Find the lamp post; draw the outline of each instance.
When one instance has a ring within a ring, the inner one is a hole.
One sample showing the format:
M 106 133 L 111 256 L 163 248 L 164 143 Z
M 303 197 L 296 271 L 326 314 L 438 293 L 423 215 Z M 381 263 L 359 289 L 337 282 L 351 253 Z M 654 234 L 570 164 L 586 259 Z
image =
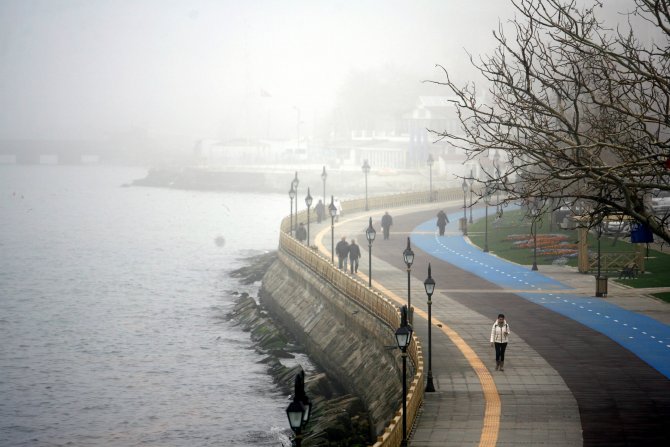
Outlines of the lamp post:
M 293 187 L 293 183 L 292 181 L 291 188 L 289 191 L 289 195 L 291 204 L 290 213 L 290 224 L 289 235 L 293 235 L 293 200 L 296 196 L 296 193 Z
M 485 231 L 484 252 L 489 252 L 488 241 L 488 208 L 490 205 L 490 192 L 487 188 L 484 199 L 485 203 Z
M 295 445 L 299 447 L 301 446 L 302 436 L 302 431 L 308 422 L 310 417 L 312 404 L 306 395 L 304 389 L 304 372 L 300 372 L 302 373 L 296 374 L 293 400 L 286 409 L 287 416 L 289 421 L 289 425 L 295 434 Z
M 369 174 L 371 168 L 369 164 L 367 159 L 363 162 L 362 169 L 363 173 L 364 171 L 365 177 L 365 210 L 367 211 L 369 210 L 368 203 L 368 172 Z
M 463 214 L 463 225 L 462 231 L 463 229 L 463 235 L 466 236 L 467 234 L 467 207 L 466 200 L 468 188 L 468 184 L 464 178 L 462 185 L 463 192 L 464 194 L 463 199 L 464 197 Z
M 325 205 L 326 201 L 326 184 L 327 174 L 326 169 L 324 164 L 323 169 L 321 174 L 321 178 L 323 183 L 323 202 Z
M 306 197 L 305 196 L 305 201 L 307 208 L 307 237 L 306 244 L 309 248 L 310 242 L 310 208 L 312 204 L 313 199 L 310 193 L 310 189 L 308 186 L 308 193 Z
M 334 265 L 334 219 L 337 213 L 337 209 L 335 205 L 334 204 L 334 196 L 331 196 L 331 202 L 328 208 L 331 218 L 331 261 Z
M 431 266 L 429 262 L 428 271 L 428 278 L 424 282 L 425 291 L 428 297 L 427 303 L 428 307 L 428 369 L 427 382 L 425 390 L 427 392 L 434 392 L 435 390 L 433 382 L 432 369 L 432 338 L 431 334 L 432 320 L 431 305 L 432 307 L 432 295 L 434 292 L 435 286 L 435 282 L 431 275 Z
M 407 382 L 406 373 L 407 351 L 411 341 L 412 335 L 412 329 L 407 320 L 407 306 L 402 306 L 401 311 L 401 326 L 395 331 L 395 335 L 398 348 L 401 350 L 403 368 L 402 375 L 402 412 L 403 416 L 402 431 L 402 446 L 407 446 L 407 431 L 406 410 Z
M 371 268 L 371 261 L 372 257 L 371 252 L 372 243 L 376 236 L 376 232 L 372 225 L 372 219 L 370 216 L 369 221 L 369 225 L 365 232 L 369 247 L 369 268 L 368 272 L 369 282 L 369 287 L 371 287 L 371 277 L 372 273 Z
M 295 176 L 292 182 L 292 188 L 295 192 L 296 201 L 295 212 L 295 220 L 294 224 L 295 226 L 294 230 L 297 229 L 298 221 L 297 223 L 298 217 L 298 199 L 297 201 L 298 193 L 298 185 L 299 183 L 297 171 L 296 170 L 295 175 Z
M 414 258 L 414 253 L 410 246 L 410 236 L 407 239 L 407 246 L 403 253 L 403 259 L 407 267 L 407 294 L 408 292 L 407 300 L 407 304 L 409 315 L 409 322 L 411 323 L 413 320 L 413 314 L 411 304 L 411 289 L 410 285 L 411 277 L 411 268 Z
M 496 151 L 493 158 L 493 165 L 496 171 L 496 182 L 497 186 L 496 191 L 496 203 L 497 203 L 496 207 L 497 209 L 500 203 L 499 194 L 500 189 L 499 187 L 501 182 L 500 173 L 500 155 L 498 150 L 496 150 Z
M 469 223 L 473 223 L 473 212 L 472 208 L 473 194 L 473 186 L 474 182 L 473 171 L 471 168 L 470 178 L 469 181 L 470 201 L 469 200 L 470 206 L 469 219 Z
M 532 202 L 532 210 L 533 219 L 531 227 L 531 230 L 533 234 L 533 263 L 531 269 L 533 271 L 538 271 L 537 260 L 537 219 L 540 213 L 543 204 L 536 202 L 537 199 Z
M 432 180 L 432 168 L 434 161 L 432 154 L 429 154 L 427 161 L 427 163 L 429 167 L 429 190 L 430 194 L 429 198 L 429 202 L 433 201 Z
M 596 286 L 596 290 L 595 297 L 602 297 L 607 296 L 607 276 L 602 276 L 601 265 L 601 240 L 603 224 L 603 216 L 600 217 L 600 222 L 598 226 L 597 251 L 597 269 Z

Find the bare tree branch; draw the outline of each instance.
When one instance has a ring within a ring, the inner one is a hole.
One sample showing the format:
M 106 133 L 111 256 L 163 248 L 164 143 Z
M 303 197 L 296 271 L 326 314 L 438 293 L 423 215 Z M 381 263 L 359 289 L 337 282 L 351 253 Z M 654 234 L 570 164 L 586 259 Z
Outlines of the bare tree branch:
M 549 199 L 558 207 L 567 201 L 598 215 L 614 212 L 623 213 L 650 227 L 657 236 L 670 243 L 670 216 L 653 212 L 649 199 L 651 195 L 670 191 L 670 172 L 667 167 L 670 156 L 670 13 L 668 0 L 635 0 L 633 11 L 623 12 L 626 23 L 611 30 L 596 16 L 602 5 L 601 0 L 593 0 L 588 7 L 579 8 L 577 0 L 511 0 L 518 17 L 511 21 L 512 35 L 506 34 L 502 24 L 492 33 L 497 46 L 492 55 L 471 62 L 489 84 L 487 104 L 478 102 L 475 84 L 455 85 L 445 67 L 439 66 L 443 74 L 442 80 L 432 82 L 450 89 L 461 125 L 458 132 L 431 130 L 437 138 L 465 151 L 469 160 L 488 160 L 495 151 L 504 152 L 504 163 L 479 181 L 506 193 L 506 201 Z M 643 42 L 637 38 L 633 23 L 640 20 L 657 31 L 655 41 Z

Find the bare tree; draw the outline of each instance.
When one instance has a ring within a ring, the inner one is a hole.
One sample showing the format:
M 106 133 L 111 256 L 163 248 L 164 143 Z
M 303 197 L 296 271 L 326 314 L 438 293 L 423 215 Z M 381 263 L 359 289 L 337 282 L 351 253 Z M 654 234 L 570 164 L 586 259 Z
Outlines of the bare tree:
M 579 7 L 577 0 L 511 0 L 518 13 L 511 23 L 513 33 L 506 34 L 502 25 L 492 34 L 497 44 L 493 55 L 470 60 L 488 82 L 488 102 L 479 102 L 475 84 L 455 85 L 442 65 L 445 80 L 428 81 L 448 87 L 453 94 L 461 126 L 460 132 L 430 130 L 437 136 L 466 151 L 469 160 L 489 160 L 493 151 L 502 151 L 506 156 L 499 169 L 488 169 L 486 178 L 476 180 L 503 190 L 507 201 L 550 201 L 556 205 L 580 203 L 589 214 L 600 216 L 617 211 L 649 226 L 654 234 L 670 243 L 670 216 L 655 214 L 649 203 L 650 196 L 670 189 L 670 0 L 635 0 L 633 10 L 621 14 L 624 22 L 610 29 L 597 17 L 602 7 L 602 0 L 592 0 L 588 7 Z M 640 28 L 655 35 L 655 39 L 639 39 Z

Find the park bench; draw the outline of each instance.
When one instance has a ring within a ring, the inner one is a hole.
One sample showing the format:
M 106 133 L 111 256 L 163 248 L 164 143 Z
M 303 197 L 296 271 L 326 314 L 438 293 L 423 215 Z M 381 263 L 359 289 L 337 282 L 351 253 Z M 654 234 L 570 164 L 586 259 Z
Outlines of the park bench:
M 639 272 L 638 269 L 637 264 L 633 263 L 628 265 L 624 266 L 619 275 L 619 279 L 632 279 L 637 278 Z

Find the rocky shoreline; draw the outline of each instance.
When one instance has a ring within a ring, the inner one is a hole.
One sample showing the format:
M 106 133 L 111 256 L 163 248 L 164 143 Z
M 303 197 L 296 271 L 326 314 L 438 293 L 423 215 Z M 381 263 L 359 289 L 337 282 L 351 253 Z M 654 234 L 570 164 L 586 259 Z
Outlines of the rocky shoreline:
M 344 393 L 341 386 L 335 380 L 319 370 L 317 364 L 317 371 L 305 376 L 305 390 L 313 405 L 312 415 L 304 433 L 302 443 L 305 447 L 314 446 L 365 446 L 371 443 L 371 428 L 368 414 L 361 399 L 353 395 Z M 230 319 L 241 326 L 245 331 L 249 331 L 256 350 L 264 356 L 263 363 L 267 364 L 268 372 L 281 390 L 288 395 L 292 393 L 295 375 L 303 370 L 302 365 L 285 366 L 281 360 L 293 359 L 296 353 L 303 353 L 303 349 L 291 336 L 289 331 L 274 321 L 266 309 L 247 293 L 233 292 L 238 295 L 234 307 L 228 315 Z M 271 264 L 277 259 L 276 252 L 265 254 L 247 258 L 248 265 L 233 271 L 231 275 L 247 285 L 260 281 Z

